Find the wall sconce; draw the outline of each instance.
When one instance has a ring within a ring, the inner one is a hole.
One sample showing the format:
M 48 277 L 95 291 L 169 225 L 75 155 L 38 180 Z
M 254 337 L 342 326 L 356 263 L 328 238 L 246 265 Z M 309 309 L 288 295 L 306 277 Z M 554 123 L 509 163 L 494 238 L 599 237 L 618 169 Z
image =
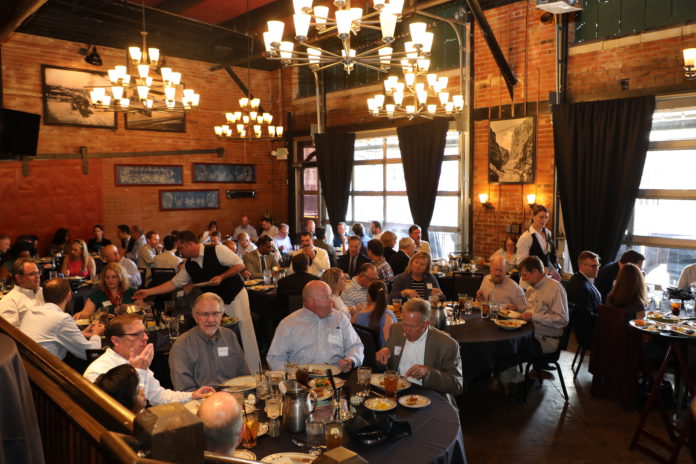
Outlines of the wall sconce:
M 534 194 L 528 194 L 527 197 L 527 202 L 531 209 L 532 208 L 536 205 L 536 195 Z
M 696 79 L 696 48 L 689 48 L 683 50 L 684 65 L 685 79 Z
M 102 66 L 102 59 L 98 53 L 96 47 L 97 46 L 92 46 L 90 51 L 85 58 L 85 62 L 86 62 L 91 65 L 96 66 Z
M 480 193 L 482 194 L 479 194 L 479 200 L 483 208 L 491 208 L 492 210 L 493 206 L 488 200 L 488 194 L 484 193 Z

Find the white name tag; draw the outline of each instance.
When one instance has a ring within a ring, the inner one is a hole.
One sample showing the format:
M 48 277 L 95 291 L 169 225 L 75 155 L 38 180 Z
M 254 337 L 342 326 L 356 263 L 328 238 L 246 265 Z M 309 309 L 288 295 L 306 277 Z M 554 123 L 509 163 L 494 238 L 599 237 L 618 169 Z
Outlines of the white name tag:
M 333 333 L 329 335 L 328 340 L 329 344 L 337 345 L 340 344 L 340 335 L 337 333 Z
M 433 284 L 431 283 L 426 283 L 426 288 L 430 290 L 434 289 L 433 288 Z
M 395 356 L 397 356 L 401 355 L 402 347 L 400 346 L 395 346 L 394 348 Z
M 180 291 L 176 292 L 176 297 L 179 298 L 183 297 L 184 295 L 184 291 L 182 290 L 178 290 Z
M 228 351 L 228 347 L 224 346 L 226 347 L 218 347 L 218 356 L 221 357 L 226 357 L 229 355 Z
M 107 301 L 109 300 L 102 302 L 102 306 L 105 307 L 112 306 L 112 305 L 111 301 Z

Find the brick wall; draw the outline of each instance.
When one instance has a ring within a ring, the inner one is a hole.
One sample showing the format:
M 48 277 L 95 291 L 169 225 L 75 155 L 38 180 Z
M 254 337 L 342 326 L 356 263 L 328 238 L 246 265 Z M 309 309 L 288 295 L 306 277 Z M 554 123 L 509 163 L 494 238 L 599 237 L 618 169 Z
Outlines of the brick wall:
M 174 133 L 126 130 L 123 115 L 119 115 L 116 130 L 40 125 L 38 153 L 79 153 L 79 146 L 86 146 L 91 153 L 101 153 L 225 148 L 224 157 L 200 155 L 89 159 L 89 175 L 83 175 L 79 160 L 39 160 L 30 162 L 30 177 L 23 177 L 20 162 L 0 161 L 0 232 L 12 235 L 33 232 L 40 236 L 42 244 L 47 246 L 55 228 L 68 226 L 74 237 L 90 237 L 92 223 L 104 222 L 108 237 L 114 238 L 117 223 L 138 224 L 145 228 L 166 232 L 174 228 L 201 231 L 210 220 L 218 220 L 223 232 L 230 232 L 243 212 L 255 222 L 267 211 L 283 222 L 287 220 L 286 163 L 270 157 L 271 142 L 238 142 L 215 138 L 213 126 L 224 122 L 224 112 L 235 108 L 242 93 L 224 70 L 211 72 L 209 63 L 167 57 L 167 63 L 183 74 L 183 80 L 201 95 L 200 108 L 187 115 L 186 133 Z M 103 71 L 125 62 L 125 50 L 98 47 L 104 63 L 101 69 L 88 65 L 77 52 L 82 44 L 16 33 L 2 47 L 2 78 L 4 107 L 42 114 L 41 83 L 41 64 Z M 221 206 L 219 210 L 196 210 L 181 212 L 161 212 L 158 205 L 158 187 L 116 187 L 113 164 L 180 164 L 184 166 L 184 185 L 176 188 L 214 188 L 220 190 Z M 191 170 L 192 162 L 248 163 L 256 165 L 257 184 L 192 184 Z M 260 97 L 265 110 L 271 110 L 276 118 L 282 118 L 279 73 L 252 71 L 250 86 L 246 68 L 233 68 L 256 96 Z M 258 192 L 255 200 L 224 200 L 224 189 L 253 189 Z

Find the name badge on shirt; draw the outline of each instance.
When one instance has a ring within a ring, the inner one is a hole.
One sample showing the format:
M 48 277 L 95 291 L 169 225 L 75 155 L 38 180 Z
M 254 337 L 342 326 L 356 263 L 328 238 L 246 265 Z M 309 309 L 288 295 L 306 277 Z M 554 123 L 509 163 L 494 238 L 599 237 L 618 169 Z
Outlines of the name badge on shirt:
M 430 290 L 434 289 L 433 288 L 433 284 L 429 282 L 430 283 L 426 283 L 426 288 Z
M 180 290 L 176 292 L 176 297 L 178 298 L 182 298 L 184 295 L 184 291 L 182 290 Z
M 226 357 L 229 355 L 228 348 L 229 347 L 224 346 L 226 347 L 219 347 L 217 348 L 219 357 Z
M 329 344 L 339 345 L 341 344 L 340 339 L 340 335 L 337 333 L 333 333 L 329 335 L 328 340 Z
M 107 307 L 112 306 L 112 305 L 111 301 L 107 301 L 109 300 L 105 301 L 102 304 L 103 307 Z
M 395 356 L 397 356 L 401 355 L 402 349 L 402 347 L 400 346 L 395 346 L 394 349 Z

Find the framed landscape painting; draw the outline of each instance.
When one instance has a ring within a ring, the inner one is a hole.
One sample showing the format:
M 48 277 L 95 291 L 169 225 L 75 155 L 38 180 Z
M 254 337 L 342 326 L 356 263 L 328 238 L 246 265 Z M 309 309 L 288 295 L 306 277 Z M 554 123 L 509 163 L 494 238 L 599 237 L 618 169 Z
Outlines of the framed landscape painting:
M 526 117 L 490 121 L 489 138 L 488 177 L 489 183 L 517 184 L 525 184 L 534 183 L 535 175 L 535 116 Z
M 106 73 L 101 72 L 42 65 L 42 79 L 43 119 L 45 125 L 75 126 L 113 129 L 117 127 L 116 113 L 97 110 L 91 107 L 89 96 L 89 90 L 84 86 L 109 86 L 110 83 Z

